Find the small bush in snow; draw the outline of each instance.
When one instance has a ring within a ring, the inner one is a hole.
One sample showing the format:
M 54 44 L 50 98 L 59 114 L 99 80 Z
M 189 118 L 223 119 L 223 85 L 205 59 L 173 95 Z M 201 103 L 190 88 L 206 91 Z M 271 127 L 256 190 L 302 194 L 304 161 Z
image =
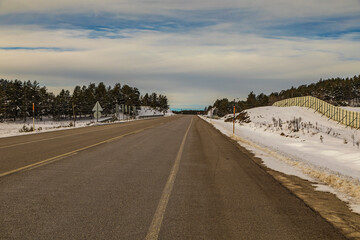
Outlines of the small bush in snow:
M 23 125 L 23 127 L 18 131 L 21 132 L 30 132 L 34 131 L 34 129 L 31 125 L 31 127 L 29 127 L 25 125 Z
M 241 123 L 249 123 L 251 122 L 250 117 L 246 111 L 244 111 L 240 112 L 236 117 L 236 120 L 240 121 L 238 122 Z
M 327 128 L 326 134 L 327 133 L 329 135 L 331 133 L 332 129 L 333 128 Z
M 273 117 L 272 119 L 274 127 L 278 127 L 277 126 L 278 120 L 277 122 L 276 118 Z
M 300 128 L 301 120 L 302 120 L 301 117 L 297 118 L 294 117 L 294 120 L 292 122 L 293 128 L 294 126 L 293 130 L 294 132 L 298 132 Z

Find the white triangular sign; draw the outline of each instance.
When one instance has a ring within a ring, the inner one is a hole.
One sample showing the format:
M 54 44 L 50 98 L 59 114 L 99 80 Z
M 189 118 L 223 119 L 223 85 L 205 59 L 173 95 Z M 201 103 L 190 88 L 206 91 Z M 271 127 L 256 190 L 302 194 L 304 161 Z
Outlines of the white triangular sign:
M 104 110 L 101 108 L 103 107 L 101 107 L 99 102 L 97 101 L 93 109 L 91 110 L 95 112 L 99 111 L 99 112 Z

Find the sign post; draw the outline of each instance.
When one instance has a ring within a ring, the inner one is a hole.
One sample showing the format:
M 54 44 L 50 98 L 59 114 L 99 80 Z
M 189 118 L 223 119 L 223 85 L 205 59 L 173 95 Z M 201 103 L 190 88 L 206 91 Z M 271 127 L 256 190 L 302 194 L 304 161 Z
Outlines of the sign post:
M 91 110 L 94 112 L 94 116 L 97 120 L 98 123 L 98 120 L 101 116 L 101 111 L 103 111 L 103 110 L 98 101 L 97 101 L 93 109 Z

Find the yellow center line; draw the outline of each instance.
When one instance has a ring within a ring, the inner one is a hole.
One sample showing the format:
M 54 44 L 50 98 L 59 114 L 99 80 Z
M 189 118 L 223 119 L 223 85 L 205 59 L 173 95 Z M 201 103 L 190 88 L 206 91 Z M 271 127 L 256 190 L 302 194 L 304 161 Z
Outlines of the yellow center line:
M 127 136 L 130 135 L 134 134 L 139 133 L 147 129 L 148 129 L 152 128 L 160 124 L 156 124 L 145 128 L 134 131 L 115 137 L 102 141 L 99 142 L 76 150 L 72 151 L 53 157 L 22 167 L 2 173 L 0 173 L 0 177 L 2 177 L 15 173 L 22 171 L 27 170 L 33 169 L 59 160 L 66 158 L 75 154 L 81 151 L 83 151 L 100 145 L 105 143 L 109 143 Z
M 42 166 L 52 163 L 56 161 L 62 160 L 62 159 L 78 154 L 76 153 L 71 153 L 73 154 L 69 154 L 61 157 L 55 158 L 57 159 L 50 160 L 46 162 L 40 163 L 34 166 L 28 166 L 30 167 L 22 170 L 24 173 L 24 171 L 28 171 L 39 167 Z
M 179 168 L 180 162 L 184 148 L 185 142 L 191 126 L 192 124 L 193 118 L 192 118 L 190 123 L 184 136 L 182 141 L 178 152 L 173 166 L 166 184 L 163 190 L 163 192 L 154 215 L 152 221 L 145 239 L 148 240 L 157 240 L 166 209 L 173 187 L 177 174 Z

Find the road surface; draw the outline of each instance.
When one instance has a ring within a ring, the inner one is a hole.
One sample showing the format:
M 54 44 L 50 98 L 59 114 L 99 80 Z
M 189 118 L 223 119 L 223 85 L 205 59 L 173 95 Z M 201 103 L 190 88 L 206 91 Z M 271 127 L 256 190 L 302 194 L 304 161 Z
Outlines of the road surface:
M 340 233 L 270 176 L 246 155 L 243 150 L 208 124 L 196 116 L 175 116 L 175 117 L 144 120 L 127 123 L 92 127 L 0 139 L 0 239 L 345 239 Z

